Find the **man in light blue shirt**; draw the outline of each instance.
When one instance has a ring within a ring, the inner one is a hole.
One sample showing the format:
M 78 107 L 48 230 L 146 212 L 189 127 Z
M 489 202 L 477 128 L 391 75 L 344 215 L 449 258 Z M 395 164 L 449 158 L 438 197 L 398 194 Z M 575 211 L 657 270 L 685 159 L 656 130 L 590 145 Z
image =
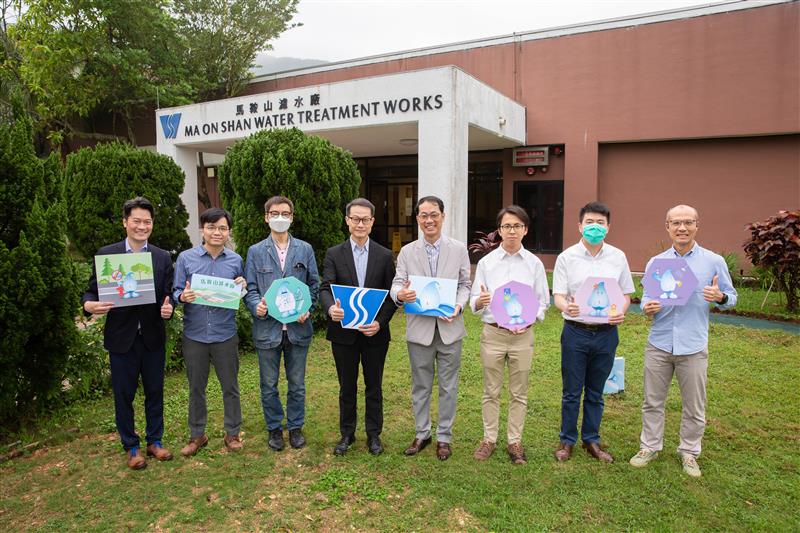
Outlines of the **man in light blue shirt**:
M 213 365 L 222 389 L 224 411 L 225 447 L 232 452 L 242 450 L 240 431 L 242 419 L 238 381 L 239 360 L 236 310 L 196 304 L 197 295 L 191 286 L 192 275 L 197 274 L 232 280 L 243 289 L 245 282 L 242 258 L 232 250 L 224 247 L 229 240 L 232 223 L 231 215 L 225 209 L 211 208 L 202 213 L 200 220 L 203 242 L 200 246 L 182 252 L 176 261 L 174 284 L 174 300 L 184 304 L 183 352 L 189 388 L 188 422 L 190 433 L 189 443 L 180 451 L 186 457 L 194 455 L 209 442 L 205 431 L 207 420 L 206 390 L 211 363 Z
M 643 467 L 656 458 L 663 447 L 665 404 L 673 373 L 677 378 L 682 400 L 682 415 L 678 451 L 685 472 L 692 477 L 701 477 L 701 472 L 696 460 L 701 451 L 701 442 L 705 427 L 706 390 L 708 358 L 708 329 L 710 304 L 722 309 L 729 309 L 735 305 L 737 298 L 725 260 L 719 255 L 701 247 L 695 240 L 699 225 L 699 216 L 696 209 L 685 205 L 678 205 L 669 210 L 666 217 L 666 228 L 673 244 L 671 248 L 651 259 L 647 266 L 656 258 L 684 258 L 698 280 L 698 287 L 684 306 L 664 306 L 645 291 L 642 300 L 642 309 L 647 316 L 654 318 L 645 351 L 644 378 L 644 399 L 642 410 L 643 425 L 640 440 L 640 450 L 630 461 L 632 466 Z

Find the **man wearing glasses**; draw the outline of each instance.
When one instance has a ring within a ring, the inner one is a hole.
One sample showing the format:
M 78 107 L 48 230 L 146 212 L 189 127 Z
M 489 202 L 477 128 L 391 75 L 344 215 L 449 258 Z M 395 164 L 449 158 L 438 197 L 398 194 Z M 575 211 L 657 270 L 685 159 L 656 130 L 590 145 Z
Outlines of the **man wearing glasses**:
M 367 438 L 367 447 L 370 454 L 379 456 L 383 451 L 380 435 L 383 425 L 382 377 L 390 339 L 389 323 L 396 309 L 395 303 L 386 297 L 372 324 L 361 326 L 358 330 L 342 328 L 341 322 L 345 315 L 340 301 L 335 299 L 332 292 L 331 284 L 390 290 L 395 273 L 392 252 L 369 238 L 374 220 L 375 205 L 363 198 L 356 198 L 347 205 L 345 219 L 351 237 L 341 244 L 328 249 L 324 261 L 322 286 L 320 296 L 322 308 L 327 311 L 329 319 L 326 337 L 331 343 L 340 388 L 339 399 L 339 425 L 341 436 L 333 451 L 334 455 L 344 455 L 354 442 L 357 423 L 357 401 L 359 362 L 363 370 L 365 389 L 365 427 Z
M 113 302 L 101 302 L 98 295 L 97 272 L 93 269 L 87 289 L 81 300 L 85 314 L 108 315 L 104 327 L 104 346 L 109 352 L 112 388 L 114 393 L 115 421 L 121 442 L 126 452 L 127 466 L 134 470 L 144 469 L 147 464 L 140 448 L 140 439 L 135 430 L 133 404 L 140 376 L 143 388 L 146 426 L 146 455 L 161 461 L 171 460 L 173 456 L 162 444 L 164 427 L 163 416 L 163 394 L 166 335 L 164 321 L 172 318 L 173 306 L 171 298 L 173 278 L 173 266 L 169 253 L 149 243 L 148 240 L 153 230 L 154 208 L 150 201 L 141 196 L 124 202 L 122 223 L 126 232 L 126 240 L 99 248 L 97 255 L 150 252 L 152 259 L 156 303 L 115 308 Z
M 412 397 L 416 434 L 411 444 L 403 453 L 408 456 L 415 455 L 432 442 L 431 431 L 430 403 L 435 372 L 438 372 L 439 396 L 437 430 L 437 459 L 444 461 L 451 456 L 452 427 L 455 420 L 462 342 L 466 334 L 462 311 L 468 302 L 470 291 L 470 263 L 466 244 L 442 235 L 442 227 L 445 216 L 443 201 L 436 196 L 427 196 L 419 199 L 416 206 L 417 219 L 422 237 L 402 248 L 398 257 L 396 275 L 393 281 L 391 295 L 398 304 L 414 302 L 418 296 L 410 288 L 409 275 L 457 279 L 456 307 L 451 317 L 437 317 L 418 315 L 407 315 L 406 335 L 412 376 Z
M 283 356 L 288 388 L 286 407 L 286 426 L 288 430 L 290 445 L 296 449 L 304 447 L 306 440 L 302 430 L 305 416 L 305 375 L 307 354 L 313 333 L 312 321 L 308 320 L 310 311 L 296 321 L 285 325 L 268 315 L 268 305 L 264 298 L 265 293 L 276 279 L 292 276 L 308 286 L 313 307 L 316 303 L 319 291 L 319 280 L 316 260 L 311 245 L 290 235 L 289 228 L 292 222 L 294 209 L 291 200 L 282 196 L 273 196 L 265 202 L 265 221 L 270 229 L 270 237 L 248 248 L 245 272 L 247 287 L 245 303 L 253 316 L 253 337 L 259 360 L 261 401 L 268 433 L 268 447 L 275 451 L 282 451 L 285 446 L 283 431 L 284 410 L 278 392 L 281 356 Z
M 725 260 L 719 255 L 701 247 L 695 240 L 699 224 L 698 210 L 686 205 L 678 205 L 668 211 L 666 217 L 666 229 L 672 242 L 672 247 L 651 259 L 647 266 L 656 258 L 684 258 L 699 282 L 698 288 L 684 306 L 664 306 L 651 294 L 643 294 L 642 309 L 653 321 L 644 355 L 644 399 L 642 407 L 642 430 L 640 438 L 640 450 L 629 462 L 636 467 L 644 467 L 657 457 L 663 446 L 665 403 L 673 375 L 677 377 L 682 403 L 682 413 L 678 451 L 685 473 L 692 477 L 701 477 L 701 472 L 696 460 L 701 451 L 701 442 L 705 427 L 706 390 L 708 359 L 708 333 L 710 304 L 722 309 L 730 309 L 736 304 L 737 296 Z
M 527 409 L 529 376 L 534 350 L 534 336 L 532 324 L 514 329 L 506 329 L 499 326 L 489 307 L 494 291 L 512 280 L 531 287 L 539 302 L 539 308 L 536 320 L 544 321 L 546 310 L 549 304 L 549 293 L 545 269 L 541 261 L 535 255 L 524 248 L 522 242 L 529 225 L 529 218 L 524 209 L 516 205 L 511 205 L 500 210 L 497 217 L 497 223 L 502 241 L 500 246 L 482 258 L 478 263 L 470 300 L 471 309 L 481 317 L 484 325 L 481 333 L 480 354 L 483 368 L 484 386 L 482 405 L 484 437 L 474 454 L 475 459 L 481 461 L 489 459 L 496 447 L 499 426 L 500 396 L 503 386 L 505 369 L 508 365 L 508 377 L 509 401 L 507 427 L 507 450 L 512 463 L 519 465 L 527 462 L 522 443 L 522 437 Z
M 229 240 L 232 223 L 231 215 L 225 209 L 211 208 L 200 215 L 202 244 L 179 255 L 176 263 L 173 295 L 175 300 L 184 304 L 183 352 L 189 388 L 188 422 L 190 437 L 188 444 L 180 452 L 185 457 L 195 455 L 199 449 L 207 445 L 209 439 L 205 432 L 207 420 L 206 390 L 211 363 L 213 365 L 222 390 L 224 413 L 224 446 L 231 451 L 242 450 L 242 442 L 239 434 L 242 420 L 238 381 L 239 361 L 236 310 L 195 304 L 197 296 L 191 285 L 192 274 L 198 274 L 229 279 L 244 289 L 245 282 L 242 258 L 237 253 L 225 247 Z

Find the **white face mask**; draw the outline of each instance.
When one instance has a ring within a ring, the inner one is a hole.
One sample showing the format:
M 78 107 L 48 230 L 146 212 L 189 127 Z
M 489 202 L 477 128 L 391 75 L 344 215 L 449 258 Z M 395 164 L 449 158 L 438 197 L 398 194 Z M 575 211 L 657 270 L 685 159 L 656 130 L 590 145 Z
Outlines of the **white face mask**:
M 281 216 L 269 219 L 269 226 L 271 230 L 277 233 L 283 233 L 288 231 L 292 221 L 288 218 Z

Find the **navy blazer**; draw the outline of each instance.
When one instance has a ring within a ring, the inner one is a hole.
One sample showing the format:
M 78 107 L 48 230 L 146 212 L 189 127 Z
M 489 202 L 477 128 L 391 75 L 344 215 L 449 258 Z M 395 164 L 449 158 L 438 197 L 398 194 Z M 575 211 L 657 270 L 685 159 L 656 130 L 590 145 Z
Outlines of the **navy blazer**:
M 341 344 L 352 345 L 361 333 L 356 330 L 343 328 L 340 323 L 330 319 L 328 310 L 335 302 L 330 285 L 334 284 L 339 285 L 358 286 L 358 281 L 350 238 L 342 243 L 327 250 L 323 268 L 323 281 L 320 296 L 322 308 L 328 319 L 327 340 Z M 391 251 L 370 239 L 364 287 L 370 288 L 390 290 L 395 273 L 393 256 Z M 381 325 L 378 333 L 371 337 L 367 337 L 367 344 L 388 344 L 391 338 L 389 324 L 397 307 L 389 294 L 374 319 Z
M 127 353 L 133 345 L 140 326 L 142 338 L 148 350 L 157 351 L 165 347 L 166 337 L 164 321 L 161 317 L 161 307 L 166 297 L 170 297 L 170 302 L 174 305 L 172 298 L 173 266 L 171 258 L 168 252 L 148 243 L 148 250 L 151 254 L 153 265 L 156 303 L 135 306 L 112 308 L 107 315 L 104 331 L 104 346 L 109 352 Z M 82 305 L 87 301 L 99 301 L 96 271 L 93 264 L 92 273 L 87 288 L 81 300 Z M 102 247 L 97 251 L 96 255 L 120 254 L 126 253 L 125 240 Z

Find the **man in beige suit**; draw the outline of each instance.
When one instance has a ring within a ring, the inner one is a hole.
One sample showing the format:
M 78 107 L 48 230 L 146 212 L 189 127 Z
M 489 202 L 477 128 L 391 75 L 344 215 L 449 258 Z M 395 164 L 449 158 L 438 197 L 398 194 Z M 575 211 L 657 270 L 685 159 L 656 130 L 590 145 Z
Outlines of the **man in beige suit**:
M 455 311 L 451 317 L 437 317 L 418 315 L 407 315 L 406 337 L 412 374 L 412 399 L 416 430 L 415 439 L 405 451 L 405 455 L 415 455 L 431 443 L 431 428 L 430 405 L 434 375 L 438 368 L 439 396 L 437 434 L 437 458 L 443 461 L 451 456 L 452 425 L 455 419 L 462 341 L 466 334 L 462 312 L 468 301 L 470 292 L 470 263 L 466 245 L 441 234 L 445 216 L 443 201 L 433 195 L 420 198 L 416 205 L 417 219 L 422 237 L 402 248 L 397 261 L 396 275 L 393 281 L 391 295 L 398 304 L 415 302 L 417 294 L 409 288 L 409 275 L 454 279 L 458 280 Z

